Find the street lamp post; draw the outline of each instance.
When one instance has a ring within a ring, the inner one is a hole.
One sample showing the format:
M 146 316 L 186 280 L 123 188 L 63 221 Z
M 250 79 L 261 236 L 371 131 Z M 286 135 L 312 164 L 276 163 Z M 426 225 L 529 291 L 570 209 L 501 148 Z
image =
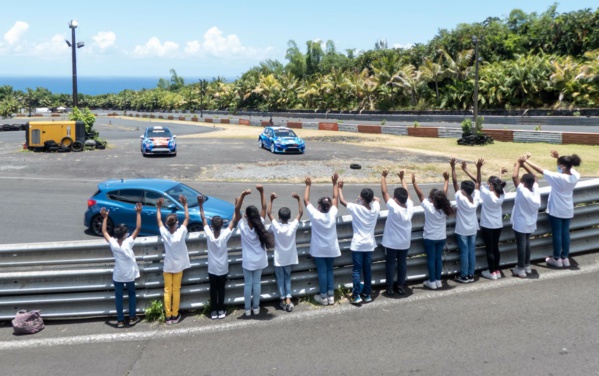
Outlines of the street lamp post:
M 71 42 L 65 40 L 66 44 L 71 47 L 72 53 L 72 74 L 73 108 L 78 107 L 77 79 L 76 54 L 76 49 L 84 46 L 84 42 L 76 43 L 75 30 L 79 23 L 75 20 L 71 20 L 69 23 L 69 27 L 71 30 Z
M 474 85 L 473 106 L 473 116 L 474 126 L 477 127 L 478 109 L 478 100 L 479 78 L 479 40 L 476 36 L 472 36 L 472 41 L 475 47 L 475 81 Z
M 200 118 L 203 118 L 203 98 L 205 94 L 207 83 L 207 81 L 203 79 L 200 79 L 199 81 L 200 93 Z

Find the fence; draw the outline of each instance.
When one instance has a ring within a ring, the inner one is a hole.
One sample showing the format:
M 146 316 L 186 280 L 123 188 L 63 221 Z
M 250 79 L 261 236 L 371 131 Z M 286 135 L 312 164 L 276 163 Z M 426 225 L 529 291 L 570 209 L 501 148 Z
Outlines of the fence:
M 11 319 L 19 309 L 41 309 L 44 317 L 71 317 L 115 315 L 112 279 L 113 257 L 108 245 L 102 240 L 8 245 L 0 245 L 0 320 Z M 596 250 L 599 243 L 599 178 L 579 183 L 574 192 L 575 216 L 571 223 L 571 254 Z M 163 245 L 157 237 L 139 237 L 134 249 L 142 277 L 136 280 L 138 303 L 138 310 L 144 310 L 152 301 L 163 299 L 162 263 L 163 259 Z M 187 241 L 192 267 L 184 272 L 181 294 L 181 306 L 183 310 L 201 309 L 207 304 L 209 297 L 206 242 L 203 233 L 192 233 Z M 311 295 L 318 291 L 318 280 L 314 264 L 308 252 L 310 239 L 310 222 L 302 222 L 297 234 L 299 264 L 292 267 L 293 296 Z M 427 274 L 422 238 L 424 218 L 420 207 L 416 207 L 413 219 L 412 241 L 408 261 L 408 281 L 423 280 Z M 227 305 L 243 303 L 243 274 L 241 265 L 240 239 L 237 232 L 229 241 L 229 272 L 226 287 Z M 335 283 L 339 285 L 351 284 L 352 259 L 349 247 L 352 235 L 351 217 L 338 217 L 337 229 L 342 255 L 335 259 Z M 531 260 L 541 260 L 550 254 L 551 245 L 550 228 L 546 213 L 539 213 L 538 227 L 531 242 Z M 443 276 L 448 277 L 459 271 L 459 255 L 453 232 L 454 219 L 448 221 L 448 240 L 443 256 Z M 516 249 L 509 220 L 506 215 L 500 246 L 502 266 L 516 264 Z M 269 251 L 269 266 L 264 270 L 262 278 L 262 299 L 267 300 L 278 299 L 272 256 Z M 380 286 L 385 280 L 384 251 L 378 247 L 373 254 L 373 283 Z M 486 258 L 481 238 L 477 238 L 477 270 L 486 269 Z M 376 237 L 380 242 L 387 212 L 383 210 L 375 230 Z M 510 214 L 515 193 L 507 193 L 503 208 L 504 215 Z M 541 211 L 545 209 L 549 188 L 542 188 L 542 202 Z

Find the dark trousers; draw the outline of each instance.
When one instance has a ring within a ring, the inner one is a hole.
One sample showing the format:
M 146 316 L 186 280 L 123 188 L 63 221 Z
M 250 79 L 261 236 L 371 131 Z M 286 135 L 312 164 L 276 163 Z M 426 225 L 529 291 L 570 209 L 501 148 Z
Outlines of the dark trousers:
M 388 289 L 392 289 L 394 285 L 401 287 L 404 285 L 406 277 L 407 269 L 407 259 L 408 249 L 402 250 L 395 249 L 389 248 L 385 248 L 386 264 L 386 285 Z M 397 264 L 397 279 L 394 283 L 394 278 L 396 266 Z
M 212 311 L 224 311 L 225 309 L 224 303 L 225 295 L 225 286 L 227 278 L 227 275 L 223 275 L 219 276 L 209 273 L 210 295 L 210 299 Z
M 499 271 L 500 267 L 500 262 L 499 241 L 502 230 L 502 228 L 492 229 L 481 227 L 481 234 L 485 245 L 489 272 L 493 273 Z
M 517 248 L 517 252 L 518 260 L 517 264 L 518 268 L 522 269 L 526 267 L 530 266 L 530 239 L 531 233 L 521 233 L 515 230 L 514 230 Z

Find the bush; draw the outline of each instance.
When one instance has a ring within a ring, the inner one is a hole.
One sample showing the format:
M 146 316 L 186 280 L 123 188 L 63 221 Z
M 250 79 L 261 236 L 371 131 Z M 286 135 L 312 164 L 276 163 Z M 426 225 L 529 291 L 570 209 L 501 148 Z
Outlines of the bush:
M 414 121 L 413 126 L 415 128 L 420 127 L 420 124 L 416 121 Z
M 462 130 L 462 136 L 464 137 L 468 136 L 472 134 L 472 120 L 469 118 L 465 119 L 464 119 L 461 124 Z
M 161 300 L 156 300 L 151 303 L 150 307 L 146 308 L 145 313 L 145 319 L 150 322 L 157 321 L 162 322 L 166 321 L 163 304 Z

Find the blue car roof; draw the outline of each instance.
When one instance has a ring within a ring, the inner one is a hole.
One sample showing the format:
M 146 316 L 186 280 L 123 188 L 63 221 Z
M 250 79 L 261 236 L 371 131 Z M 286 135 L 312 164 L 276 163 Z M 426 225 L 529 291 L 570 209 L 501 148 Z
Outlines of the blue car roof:
M 151 188 L 162 191 L 165 191 L 174 186 L 181 183 L 172 180 L 143 178 L 137 178 L 135 179 L 114 179 L 105 181 L 98 184 L 98 188 L 101 190 L 110 189 L 120 188 L 124 189 L 131 188 Z

